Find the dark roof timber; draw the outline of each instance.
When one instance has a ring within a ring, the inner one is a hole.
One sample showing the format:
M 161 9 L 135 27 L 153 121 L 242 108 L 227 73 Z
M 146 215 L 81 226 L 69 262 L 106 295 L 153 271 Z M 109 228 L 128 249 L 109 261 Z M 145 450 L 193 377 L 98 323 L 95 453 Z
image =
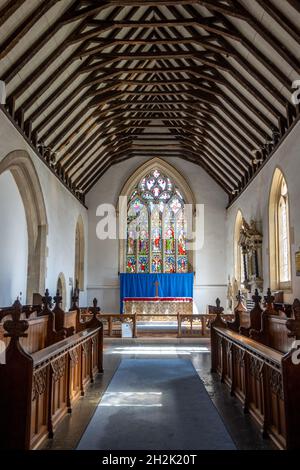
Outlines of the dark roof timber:
M 294 107 L 289 100 L 292 90 L 292 79 L 300 73 L 300 63 L 297 52 L 300 39 L 300 0 L 286 0 L 280 8 L 271 0 L 169 0 L 161 1 L 139 0 L 54 0 L 34 4 L 28 0 L 8 0 L 0 9 L 0 77 L 6 84 L 8 92 L 6 112 L 45 162 L 70 190 L 83 202 L 85 195 L 111 166 L 134 156 L 147 157 L 158 153 L 165 157 L 176 156 L 201 166 L 225 190 L 231 203 L 255 176 L 299 118 L 299 107 Z M 5 27 L 8 20 L 15 26 Z

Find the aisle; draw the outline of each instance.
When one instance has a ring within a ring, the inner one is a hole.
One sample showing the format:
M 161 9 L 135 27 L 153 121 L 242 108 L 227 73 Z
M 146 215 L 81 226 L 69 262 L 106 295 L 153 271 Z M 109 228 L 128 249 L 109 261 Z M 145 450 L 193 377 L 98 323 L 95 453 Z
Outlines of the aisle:
M 156 359 L 123 359 L 101 401 L 77 448 L 81 449 L 111 449 L 116 450 L 155 449 L 186 450 L 190 449 L 201 450 L 235 449 L 235 446 L 193 365 L 189 359 L 172 358 L 168 359 Z

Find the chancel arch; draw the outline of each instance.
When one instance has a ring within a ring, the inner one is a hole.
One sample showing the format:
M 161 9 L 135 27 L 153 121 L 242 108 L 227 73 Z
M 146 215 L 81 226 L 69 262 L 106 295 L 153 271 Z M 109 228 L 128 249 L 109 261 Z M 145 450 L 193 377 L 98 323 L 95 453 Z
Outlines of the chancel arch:
M 74 276 L 75 284 L 80 290 L 84 290 L 84 258 L 85 248 L 84 229 L 84 225 L 83 220 L 81 214 L 77 221 L 75 232 L 75 269 Z
M 15 181 L 22 199 L 26 216 L 28 240 L 28 256 L 27 279 L 27 289 L 26 296 L 24 295 L 23 300 L 31 303 L 33 294 L 45 292 L 46 256 L 47 218 L 43 194 L 37 173 L 29 155 L 25 150 L 15 150 L 7 155 L 0 163 L 0 175 L 6 171 L 10 171 Z
M 289 195 L 287 182 L 282 171 L 277 167 L 273 176 L 269 200 L 269 234 L 270 284 L 272 289 L 278 289 L 287 291 L 291 289 L 291 259 L 290 236 L 289 209 Z
M 158 158 L 154 158 L 138 168 L 126 183 L 121 192 L 122 200 L 119 216 L 120 232 L 124 234 L 120 241 L 120 271 L 131 273 L 164 273 L 189 272 L 193 271 L 193 252 L 188 249 L 189 234 L 193 232 L 193 217 L 195 206 L 194 197 L 188 183 L 173 166 Z

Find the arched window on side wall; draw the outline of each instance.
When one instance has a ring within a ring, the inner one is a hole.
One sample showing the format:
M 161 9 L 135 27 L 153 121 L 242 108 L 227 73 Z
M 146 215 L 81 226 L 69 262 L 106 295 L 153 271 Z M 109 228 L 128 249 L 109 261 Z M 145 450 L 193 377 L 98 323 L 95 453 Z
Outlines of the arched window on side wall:
M 234 234 L 234 276 L 238 284 L 239 288 L 242 287 L 245 279 L 244 268 L 244 263 L 242 249 L 239 243 L 240 238 L 240 234 L 243 223 L 243 217 L 242 213 L 239 209 L 236 216 Z
M 84 227 L 81 215 L 78 220 L 76 225 L 75 238 L 75 270 L 74 275 L 75 285 L 77 285 L 80 290 L 84 290 L 84 233 Z
M 289 204 L 289 199 L 287 183 L 282 172 L 278 169 L 275 170 L 271 188 L 269 206 L 269 227 L 270 249 L 270 282 L 272 289 L 288 290 L 291 289 L 291 269 L 290 246 Z

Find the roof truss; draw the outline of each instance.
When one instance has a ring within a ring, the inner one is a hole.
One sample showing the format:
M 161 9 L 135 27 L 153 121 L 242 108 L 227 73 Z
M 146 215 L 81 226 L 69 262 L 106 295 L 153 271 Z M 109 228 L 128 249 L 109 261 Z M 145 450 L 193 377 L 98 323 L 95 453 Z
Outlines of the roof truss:
M 146 157 L 158 151 L 165 157 L 177 156 L 202 166 L 233 200 L 243 189 L 299 117 L 299 107 L 293 107 L 289 101 L 293 77 L 300 73 L 299 47 L 300 33 L 300 9 L 298 0 L 288 0 L 289 10 L 283 7 L 279 9 L 272 0 L 255 0 L 256 10 L 250 7 L 254 1 L 228 0 L 151 1 L 147 0 L 64 0 L 64 8 L 58 0 L 37 3 L 35 8 L 28 8 L 27 17 L 18 13 L 31 6 L 29 0 L 6 1 L 0 12 L 0 62 L 1 80 L 5 81 L 8 90 L 7 111 L 36 148 L 42 158 L 79 199 L 84 200 L 84 196 L 111 166 L 134 156 Z M 1 34 L 1 26 L 5 28 L 8 20 L 15 20 L 9 33 Z

